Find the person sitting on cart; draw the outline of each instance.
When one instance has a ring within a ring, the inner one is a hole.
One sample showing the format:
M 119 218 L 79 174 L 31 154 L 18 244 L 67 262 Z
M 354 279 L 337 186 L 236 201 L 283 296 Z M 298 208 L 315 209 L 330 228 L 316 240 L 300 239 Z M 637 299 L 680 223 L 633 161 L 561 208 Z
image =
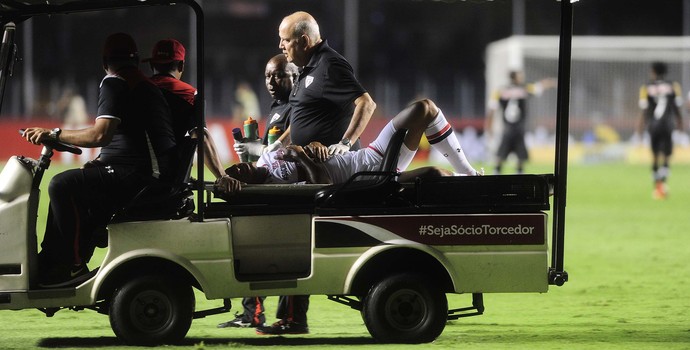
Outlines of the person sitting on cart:
M 150 78 L 153 83 L 161 89 L 171 111 L 171 118 L 176 141 L 180 145 L 188 134 L 194 140 L 197 136 L 197 122 L 195 118 L 195 106 L 197 102 L 197 89 L 191 85 L 181 80 L 183 74 L 185 70 L 185 60 L 186 50 L 183 44 L 175 39 L 170 38 L 160 40 L 153 46 L 151 56 L 141 61 L 148 62 L 153 74 Z M 222 163 L 218 154 L 216 145 L 209 130 L 205 127 L 201 130 L 204 134 L 204 164 L 218 181 L 224 174 Z
M 440 109 L 428 98 L 413 103 L 396 115 L 382 130 L 376 139 L 366 148 L 329 157 L 328 148 L 315 141 L 304 147 L 293 145 L 263 154 L 256 163 L 239 163 L 227 168 L 226 172 L 233 180 L 229 186 L 230 194 L 240 191 L 242 182 L 255 184 L 268 183 L 280 184 L 295 183 L 329 184 L 346 182 L 356 172 L 377 170 L 391 138 L 396 131 L 402 128 L 408 129 L 398 160 L 397 170 L 402 172 L 400 181 L 412 179 L 422 174 L 433 172 L 440 176 L 447 175 L 483 175 L 469 163 L 451 126 Z M 451 165 L 454 172 L 431 167 L 405 171 L 412 161 L 418 147 L 422 134 L 426 136 L 432 146 L 441 152 Z
M 49 129 L 37 127 L 27 128 L 22 136 L 28 141 L 37 145 L 45 140 L 55 140 L 81 147 L 102 147 L 97 159 L 86 164 L 83 168 L 67 170 L 53 177 L 48 188 L 50 202 L 45 233 L 38 259 L 39 287 L 60 287 L 75 284 L 88 273 L 87 264 L 94 250 L 93 235 L 95 231 L 104 229 L 114 213 L 129 201 L 148 184 L 170 177 L 174 168 L 176 144 L 171 123 L 169 108 L 161 92 L 138 68 L 139 58 L 136 45 L 132 37 L 124 33 L 115 33 L 106 38 L 103 51 L 103 67 L 106 73 L 100 85 L 97 117 L 92 127 L 76 130 Z

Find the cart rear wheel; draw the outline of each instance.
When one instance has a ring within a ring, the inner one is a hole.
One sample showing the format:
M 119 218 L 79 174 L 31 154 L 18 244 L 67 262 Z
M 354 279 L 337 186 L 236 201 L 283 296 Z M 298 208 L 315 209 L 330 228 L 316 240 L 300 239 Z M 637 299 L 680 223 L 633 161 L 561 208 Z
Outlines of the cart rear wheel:
M 430 342 L 437 338 L 444 329 L 447 319 L 447 300 L 445 294 L 434 284 L 420 275 L 414 274 L 399 274 L 384 279 L 373 286 L 364 301 L 363 314 L 366 326 L 373 337 L 379 341 L 389 343 L 421 343 Z
M 147 345 L 174 343 L 183 339 L 190 328 L 193 316 L 195 302 L 192 287 L 178 283 L 169 278 L 149 275 L 139 277 L 127 282 L 120 288 L 116 290 L 111 301 L 109 313 L 111 326 L 115 334 L 121 339 L 130 344 Z

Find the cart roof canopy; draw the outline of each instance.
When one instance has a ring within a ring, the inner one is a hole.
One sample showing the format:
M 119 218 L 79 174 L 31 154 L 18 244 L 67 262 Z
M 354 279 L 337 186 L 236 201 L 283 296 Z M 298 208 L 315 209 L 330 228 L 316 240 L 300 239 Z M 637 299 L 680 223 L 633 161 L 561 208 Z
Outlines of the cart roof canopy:
M 12 21 L 19 22 L 36 15 L 77 12 L 86 11 L 95 11 L 105 9 L 109 9 L 155 5 L 173 5 L 177 3 L 190 3 L 194 0 L 180 0 L 176 1 L 166 0 L 3 0 L 0 4 L 0 22 L 5 23 Z

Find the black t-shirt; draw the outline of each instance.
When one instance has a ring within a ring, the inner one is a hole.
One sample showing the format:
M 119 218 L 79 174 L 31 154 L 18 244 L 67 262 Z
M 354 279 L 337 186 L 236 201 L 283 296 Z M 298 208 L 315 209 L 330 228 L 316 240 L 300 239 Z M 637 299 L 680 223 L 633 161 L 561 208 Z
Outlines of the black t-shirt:
M 152 82 L 161 89 L 170 109 L 172 124 L 176 142 L 180 143 L 188 132 L 196 128 L 197 122 L 194 115 L 197 92 L 196 88 L 187 83 L 167 74 L 157 74 L 151 77 Z
M 271 106 L 271 109 L 268 115 L 268 121 L 266 126 L 266 130 L 262 141 L 264 145 L 268 145 L 268 131 L 275 126 L 279 128 L 283 132 L 286 130 L 289 124 L 288 121 L 291 110 L 291 105 L 284 101 L 274 100 Z
M 640 94 L 641 101 L 648 129 L 653 130 L 672 132 L 675 127 L 676 120 L 674 119 L 676 110 L 672 105 L 678 106 L 682 103 L 677 100 L 680 93 L 680 86 L 678 83 L 660 79 L 649 82 L 641 87 Z
M 109 118 L 118 119 L 120 123 L 111 142 L 101 149 L 100 160 L 107 164 L 131 166 L 144 173 L 149 173 L 157 177 L 167 175 L 173 168 L 174 157 L 172 153 L 176 143 L 174 137 L 169 108 L 160 90 L 147 79 L 139 69 L 133 67 L 120 70 L 116 75 L 109 75 L 104 78 L 99 89 L 98 118 Z
M 352 68 L 345 58 L 329 47 L 325 40 L 317 48 L 314 54 L 299 76 L 290 96 L 290 102 L 292 109 L 290 118 L 291 138 L 292 143 L 303 146 L 313 141 L 318 141 L 327 146 L 339 142 L 348 128 L 354 109 L 354 100 L 367 92 L 355 77 Z
M 506 128 L 506 132 L 512 131 L 519 132 L 525 132 L 527 100 L 531 95 L 527 85 L 516 85 L 512 84 L 504 88 L 499 93 L 499 103 L 502 111 L 504 126 Z

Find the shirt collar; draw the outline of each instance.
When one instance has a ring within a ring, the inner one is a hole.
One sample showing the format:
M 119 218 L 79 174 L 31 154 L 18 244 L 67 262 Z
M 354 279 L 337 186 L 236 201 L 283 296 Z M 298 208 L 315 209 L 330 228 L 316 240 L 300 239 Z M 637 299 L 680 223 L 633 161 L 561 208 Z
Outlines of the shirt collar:
M 303 68 L 310 68 L 314 67 L 319 59 L 320 53 L 321 53 L 331 48 L 328 44 L 327 40 L 322 40 L 322 42 L 316 45 L 315 48 L 314 52 L 306 66 Z

